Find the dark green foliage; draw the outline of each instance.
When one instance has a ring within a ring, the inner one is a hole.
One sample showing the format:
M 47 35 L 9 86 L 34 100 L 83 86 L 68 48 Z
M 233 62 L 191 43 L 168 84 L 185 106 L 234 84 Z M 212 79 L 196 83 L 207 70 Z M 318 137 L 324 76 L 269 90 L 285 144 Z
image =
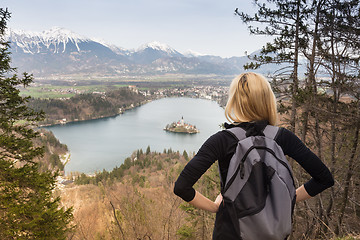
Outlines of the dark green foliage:
M 161 162 L 157 162 L 157 170 L 162 170 L 163 168 L 163 164 Z
M 177 234 L 180 238 L 178 238 L 182 240 L 187 239 L 195 239 L 194 236 L 195 231 L 194 227 L 189 226 L 185 225 L 182 226 L 178 229 Z
M 91 93 L 80 94 L 70 98 L 71 99 L 30 99 L 28 105 L 32 108 L 38 110 L 40 109 L 44 111 L 46 115 L 46 119 L 44 123 L 50 124 L 57 123 L 57 121 L 64 118 L 68 121 L 81 120 L 85 120 L 103 117 L 113 116 L 119 114 L 120 108 L 124 109 L 129 108 L 133 104 L 135 107 L 145 100 L 145 97 L 141 94 L 136 93 L 127 88 L 122 88 L 110 91 L 103 94 Z
M 25 105 L 29 98 L 19 96 L 18 84 L 27 87 L 32 81 L 32 76 L 25 73 L 20 79 L 16 74 L 15 69 L 10 67 L 10 61 L 9 44 L 4 41 L 4 33 L 6 26 L 6 22 L 10 15 L 7 9 L 0 8 L 0 239 L 65 239 L 67 232 L 71 230 L 70 223 L 72 219 L 72 210 L 68 209 L 60 208 L 59 198 L 54 198 L 51 193 L 55 186 L 55 181 L 56 175 L 48 171 L 39 173 L 38 163 L 33 160 L 43 154 L 43 148 L 34 146 L 33 141 L 39 134 L 34 129 L 36 122 L 42 119 L 43 114 L 32 110 Z
M 164 164 L 168 165 L 173 163 L 172 159 L 173 160 L 179 160 L 180 156 L 178 152 L 169 151 L 172 153 L 163 153 L 151 152 L 149 148 L 148 154 L 143 154 L 142 149 L 136 151 L 136 156 L 133 160 L 129 157 L 125 159 L 123 164 L 120 165 L 120 167 L 115 167 L 112 171 L 108 171 L 104 170 L 102 172 L 98 172 L 93 176 L 88 176 L 83 173 L 75 179 L 75 184 L 81 185 L 88 184 L 92 184 L 96 185 L 100 183 L 112 182 L 121 181 L 125 175 L 129 175 L 129 171 L 128 171 L 131 167 L 135 168 L 138 173 L 140 169 L 141 170 L 153 169 L 155 171 L 159 171 L 164 169 Z M 146 180 L 140 175 L 136 174 L 132 176 L 132 183 L 135 184 L 136 183 L 141 185 L 139 186 L 144 186 Z M 179 170 L 183 168 L 180 166 Z
M 148 155 L 149 154 L 151 150 L 150 151 L 150 146 L 148 146 L 146 150 L 146 155 Z
M 127 158 L 123 161 L 125 162 L 120 166 L 124 166 L 125 171 L 127 169 L 128 169 L 133 165 L 132 162 L 131 158 Z
M 81 185 L 90 184 L 91 182 L 91 178 L 89 178 L 86 174 L 82 173 L 80 174 L 82 175 L 80 175 L 76 178 L 75 183 Z
M 55 137 L 53 133 L 48 131 L 44 129 L 39 129 L 40 135 L 41 136 L 33 141 L 36 147 L 37 146 L 43 146 L 44 150 L 44 153 L 42 157 L 37 159 L 39 162 L 39 167 L 41 171 L 45 171 L 50 170 L 53 172 L 55 172 L 59 170 L 62 171 L 64 170 L 64 165 L 61 161 L 59 156 L 64 156 L 68 151 L 68 149 L 66 145 L 59 142 L 59 140 Z
M 49 159 L 51 166 L 56 167 L 60 170 L 62 171 L 64 170 L 64 166 L 61 162 L 59 157 L 60 156 L 56 154 L 52 154 L 51 156 L 50 154 L 50 159 Z
M 87 176 L 87 175 L 83 173 L 76 178 L 75 183 L 79 185 L 89 184 L 93 184 L 97 185 L 100 182 L 105 182 L 109 180 L 113 181 L 114 180 L 120 180 L 123 178 L 125 171 L 129 169 L 130 167 L 134 165 L 133 160 L 132 162 L 131 158 L 126 158 L 123 164 L 120 165 L 120 167 L 115 167 L 112 171 L 108 172 L 109 171 L 104 170 L 95 174 L 95 177 Z
M 139 184 L 140 187 L 144 187 L 145 186 L 146 178 L 145 176 L 137 174 L 135 174 L 132 178 L 132 182 L 133 186 L 135 184 Z
M 245 24 L 254 24 L 249 26 L 249 30 L 251 34 L 269 36 L 274 37 L 272 41 L 266 44 L 258 55 L 249 56 L 250 59 L 255 61 L 244 66 L 245 69 L 256 69 L 262 65 L 272 63 L 279 64 L 279 68 L 273 70 L 272 74 L 274 81 L 276 80 L 278 84 L 276 89 L 278 93 L 291 99 L 290 115 L 290 130 L 295 132 L 296 120 L 297 99 L 299 84 L 299 59 L 301 52 L 308 48 L 309 42 L 308 18 L 313 11 L 313 7 L 305 1 L 301 0 L 269 0 L 264 3 L 258 0 L 253 0 L 254 4 L 258 10 L 252 17 L 246 13 L 235 10 L 235 14 L 239 16 Z M 261 27 L 259 29 L 259 23 L 261 23 Z
M 306 20 L 312 10 L 310 6 L 303 1 L 295 0 L 290 1 L 286 0 L 268 0 L 266 4 L 256 0 L 253 1 L 258 8 L 258 12 L 251 16 L 244 12 L 240 12 L 237 8 L 234 13 L 239 16 L 245 24 L 255 24 L 253 25 L 249 25 L 249 30 L 251 34 L 259 35 L 272 36 L 274 37 L 273 41 L 266 44 L 262 49 L 259 55 L 252 56 L 253 60 L 257 61 L 247 65 L 246 68 L 255 69 L 263 64 L 270 63 L 294 63 L 295 55 L 295 51 L 306 48 L 308 44 L 307 29 L 307 24 Z M 260 29 L 256 23 L 264 23 Z
M 183 152 L 183 155 L 186 161 L 190 160 L 189 159 L 188 155 L 185 149 Z
M 67 152 L 68 150 L 67 146 L 61 143 L 60 142 L 54 135 L 52 132 L 46 131 L 43 129 L 41 129 L 42 136 L 43 137 L 39 138 L 41 144 L 44 145 L 48 144 L 49 145 L 55 148 L 60 148 L 64 151 Z

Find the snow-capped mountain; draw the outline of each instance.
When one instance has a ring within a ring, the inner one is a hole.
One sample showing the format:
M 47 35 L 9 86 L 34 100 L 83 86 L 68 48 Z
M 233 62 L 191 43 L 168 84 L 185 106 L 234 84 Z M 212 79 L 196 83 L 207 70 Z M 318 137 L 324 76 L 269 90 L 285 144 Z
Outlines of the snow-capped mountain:
M 102 39 L 98 39 L 92 38 L 91 40 L 100 44 L 106 47 L 107 47 L 117 54 L 122 55 L 129 55 L 133 52 L 135 51 L 131 50 L 130 50 L 117 46 L 116 45 L 107 43 L 106 41 Z
M 181 54 L 178 52 L 173 48 L 165 44 L 155 41 L 152 42 L 144 44 L 137 49 L 137 52 L 142 52 L 147 50 L 150 49 L 163 52 L 168 54 L 169 56 L 174 55 Z
M 197 57 L 206 55 L 207 54 L 203 54 L 189 49 L 190 50 L 185 51 L 183 54 L 184 56 L 189 57 Z
M 19 68 L 19 72 L 25 71 L 32 73 L 36 76 L 40 76 L 45 77 L 51 75 L 95 75 L 99 76 L 106 75 L 138 75 L 171 73 L 212 74 L 235 74 L 241 71 L 242 65 L 232 64 L 246 61 L 246 57 L 236 58 L 237 60 L 199 54 L 188 54 L 184 55 L 173 48 L 165 44 L 157 42 L 152 42 L 145 44 L 134 50 L 129 50 L 97 40 L 85 37 L 63 28 L 55 27 L 49 30 L 41 32 L 33 32 L 14 30 L 10 30 L 7 34 L 11 46 L 13 65 Z
M 96 73 L 118 71 L 112 68 L 112 64 L 115 64 L 117 68 L 121 68 L 120 73 L 130 61 L 123 55 L 119 54 L 120 50 L 116 52 L 108 47 L 101 43 L 82 36 L 66 29 L 56 27 L 49 30 L 41 32 L 31 32 L 15 30 L 11 30 L 7 33 L 8 39 L 11 43 L 12 58 L 14 65 L 18 67 L 19 71 L 24 71 L 32 73 L 36 76 L 41 76 L 69 74 L 81 74 L 88 73 L 92 74 Z
M 90 41 L 90 39 L 82 36 L 63 28 L 58 27 L 54 27 L 49 30 L 39 33 L 33 32 L 28 32 L 20 30 L 10 30 L 9 34 L 9 41 L 17 44 L 14 46 L 17 46 L 16 50 L 22 50 L 26 53 L 34 54 L 37 53 L 42 53 L 48 51 L 55 53 L 65 52 L 68 46 L 75 47 L 77 51 L 81 51 L 80 50 L 79 44 Z M 69 51 L 76 50 L 70 48 Z
M 182 57 L 183 55 L 170 46 L 155 41 L 143 45 L 141 46 L 132 54 L 131 55 L 130 59 L 136 62 L 143 64 L 149 64 L 158 59 L 165 58 L 178 57 Z

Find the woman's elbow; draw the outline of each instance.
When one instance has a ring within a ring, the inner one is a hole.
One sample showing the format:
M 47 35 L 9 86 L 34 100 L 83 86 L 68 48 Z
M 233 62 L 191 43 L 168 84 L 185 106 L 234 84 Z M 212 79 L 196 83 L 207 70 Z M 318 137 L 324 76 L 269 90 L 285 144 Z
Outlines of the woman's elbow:
M 322 184 L 324 186 L 324 190 L 325 189 L 332 187 L 334 184 L 334 180 L 333 175 L 330 170 L 326 168 L 326 172 L 325 170 L 322 175 L 321 180 L 319 178 L 319 180 Z
M 180 184 L 179 184 L 176 182 L 175 182 L 173 191 L 175 195 L 180 196 L 181 196 L 183 192 L 183 188 L 181 188 Z
M 332 174 L 328 182 L 328 187 L 332 187 L 333 186 L 335 182 L 334 181 L 333 175 Z
M 173 190 L 174 194 L 178 196 L 183 199 L 183 200 L 187 202 L 191 201 L 194 197 L 195 195 L 195 191 L 192 187 L 182 183 L 183 182 L 176 181 L 178 182 L 175 182 L 174 188 Z
M 329 171 L 326 177 L 321 180 L 323 181 L 320 181 L 323 186 L 323 190 L 324 190 L 333 186 L 334 184 L 334 180 L 333 175 L 329 172 L 331 171 Z

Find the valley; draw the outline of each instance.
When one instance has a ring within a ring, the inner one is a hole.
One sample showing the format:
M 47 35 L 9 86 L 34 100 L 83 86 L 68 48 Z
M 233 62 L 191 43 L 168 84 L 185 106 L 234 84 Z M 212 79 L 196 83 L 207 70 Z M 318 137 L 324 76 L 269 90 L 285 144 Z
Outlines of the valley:
M 293 227 L 288 239 L 319 240 L 360 240 L 360 157 L 360 146 L 359 1 L 207 1 L 165 1 L 157 3 L 146 1 L 5 1 L 0 12 L 0 239 L 136 240 L 173 239 L 188 240 L 211 239 L 216 215 L 220 232 L 229 234 L 234 226 L 225 222 L 243 212 L 228 211 L 229 199 L 226 195 L 217 215 L 199 209 L 177 197 L 173 191 L 176 180 L 189 161 L 196 164 L 189 165 L 186 191 L 192 187 L 213 201 L 220 192 L 219 166 L 224 166 L 225 178 L 232 165 L 225 161 L 233 148 L 225 138 L 215 144 L 207 140 L 224 129 L 230 117 L 224 111 L 232 79 L 242 73 L 252 71 L 262 74 L 269 82 L 277 100 L 278 122 L 270 121 L 281 128 L 275 139 L 290 163 L 295 187 L 302 191 L 298 198 L 314 196 L 306 201 L 293 202 L 293 215 L 286 225 Z M 251 87 L 252 78 L 245 75 L 234 94 L 232 114 L 249 112 L 250 117 L 237 116 L 235 122 L 267 120 L 266 116 L 256 117 L 251 110 L 263 112 L 267 107 L 266 94 L 257 92 L 262 86 Z M 334 178 L 334 186 L 317 195 L 327 184 L 321 180 L 329 177 L 326 165 Z M 245 196 L 236 198 L 235 205 L 239 202 L 252 205 L 255 201 Z M 217 158 L 194 158 L 200 148 L 204 157 L 216 153 Z M 247 128 L 247 135 L 261 135 L 260 129 Z M 259 108 L 253 102 L 264 101 Z M 255 92 L 256 99 L 246 99 Z M 268 223 L 252 224 L 255 228 Z M 234 218 L 240 226 L 240 232 L 244 225 Z M 246 88 L 252 92 L 242 94 Z M 192 174 L 200 179 L 190 179 Z M 320 158 L 321 164 L 313 154 Z

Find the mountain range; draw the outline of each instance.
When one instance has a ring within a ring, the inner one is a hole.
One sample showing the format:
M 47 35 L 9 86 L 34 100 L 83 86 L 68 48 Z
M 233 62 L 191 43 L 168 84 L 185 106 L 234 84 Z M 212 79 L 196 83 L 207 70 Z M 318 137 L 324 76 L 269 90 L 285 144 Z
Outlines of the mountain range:
M 11 47 L 12 56 L 12 65 L 18 68 L 19 72 L 25 72 L 33 73 L 35 77 L 64 76 L 83 76 L 81 77 L 99 76 L 103 77 L 110 76 L 140 76 L 169 74 L 201 74 L 234 75 L 242 72 L 244 64 L 249 61 L 246 56 L 238 57 L 224 58 L 217 56 L 197 54 L 193 52 L 181 53 L 166 44 L 155 42 L 148 43 L 141 46 L 135 50 L 128 50 L 123 48 L 85 37 L 63 28 L 55 27 L 49 30 L 41 32 L 33 32 L 17 30 L 9 30 L 6 35 Z

